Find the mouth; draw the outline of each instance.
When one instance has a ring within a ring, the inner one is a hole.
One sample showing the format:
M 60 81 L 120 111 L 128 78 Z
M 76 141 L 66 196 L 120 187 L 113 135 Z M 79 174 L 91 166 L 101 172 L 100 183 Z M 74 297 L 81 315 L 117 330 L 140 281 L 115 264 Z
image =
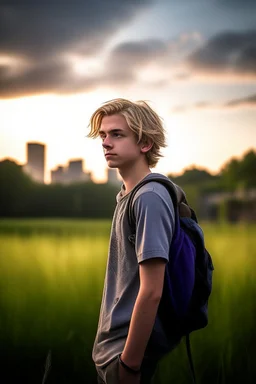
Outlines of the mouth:
M 105 153 L 105 157 L 108 158 L 108 157 L 117 156 L 115 154 L 109 153 Z

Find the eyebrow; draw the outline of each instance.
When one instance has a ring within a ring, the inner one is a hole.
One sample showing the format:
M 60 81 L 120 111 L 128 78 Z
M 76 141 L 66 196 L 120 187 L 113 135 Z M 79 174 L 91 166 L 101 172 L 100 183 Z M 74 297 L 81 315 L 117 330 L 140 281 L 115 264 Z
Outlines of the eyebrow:
M 111 129 L 107 132 L 110 133 L 116 133 L 123 132 L 123 130 L 119 128 L 114 128 L 116 129 Z M 104 134 L 105 132 L 105 131 L 100 129 L 99 132 L 99 134 Z

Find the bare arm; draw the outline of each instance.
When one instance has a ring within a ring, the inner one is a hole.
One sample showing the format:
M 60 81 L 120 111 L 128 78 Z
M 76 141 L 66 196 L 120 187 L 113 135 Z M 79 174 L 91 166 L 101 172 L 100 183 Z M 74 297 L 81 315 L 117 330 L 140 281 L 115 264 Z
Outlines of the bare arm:
M 161 298 L 163 287 L 165 268 L 166 260 L 159 258 L 152 258 L 154 259 L 147 260 L 141 263 L 139 267 L 140 281 L 140 288 L 134 307 L 130 324 L 130 326 L 126 342 L 122 356 L 122 360 L 129 366 L 134 369 L 140 368 L 148 341 L 152 331 L 156 316 L 159 303 Z

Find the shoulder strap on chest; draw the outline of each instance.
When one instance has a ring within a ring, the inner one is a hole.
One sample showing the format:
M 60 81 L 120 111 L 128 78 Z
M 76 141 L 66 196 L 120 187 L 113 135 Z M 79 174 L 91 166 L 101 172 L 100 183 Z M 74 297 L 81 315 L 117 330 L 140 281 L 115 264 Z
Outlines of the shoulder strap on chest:
M 174 205 L 175 211 L 177 206 L 178 208 L 178 199 L 177 192 L 175 186 L 176 185 L 169 180 L 168 180 L 158 177 L 152 177 L 154 178 L 146 179 L 144 180 L 135 187 L 132 191 L 127 204 L 129 223 L 132 228 L 136 227 L 135 226 L 135 222 L 133 212 L 133 204 L 134 198 L 136 194 L 142 186 L 151 182 L 156 182 L 160 183 L 166 187 L 172 199 Z
M 197 222 L 197 218 L 195 213 L 189 206 L 184 193 L 181 188 L 171 181 L 171 180 L 159 177 L 155 176 L 157 177 L 152 177 L 144 180 L 140 183 L 133 189 L 128 201 L 128 213 L 129 223 L 132 228 L 135 229 L 135 222 L 133 212 L 133 201 L 136 194 L 141 187 L 146 184 L 150 182 L 156 182 L 160 183 L 165 186 L 169 193 L 173 203 L 175 212 L 179 217 L 189 217 Z

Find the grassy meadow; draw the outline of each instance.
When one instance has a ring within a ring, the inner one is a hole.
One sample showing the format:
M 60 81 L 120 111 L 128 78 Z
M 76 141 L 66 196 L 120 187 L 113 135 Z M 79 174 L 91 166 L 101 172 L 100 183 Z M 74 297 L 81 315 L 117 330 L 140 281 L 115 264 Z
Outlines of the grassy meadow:
M 0 337 L 2 373 L 1 383 L 42 383 L 46 358 L 50 356 L 52 365 L 47 383 L 96 383 L 94 367 L 91 358 L 92 346 L 96 330 L 104 277 L 111 221 L 67 220 L 0 220 Z M 214 274 L 214 286 L 209 306 L 209 324 L 207 328 L 191 335 L 192 352 L 199 384 L 255 383 L 256 378 L 255 353 L 256 337 L 254 318 L 256 311 L 256 226 L 243 224 L 232 225 L 204 223 L 204 228 L 207 248 L 212 255 L 215 269 Z M 181 345 L 161 362 L 155 379 L 158 384 L 172 383 L 184 384 L 192 382 L 186 353 L 185 344 Z

